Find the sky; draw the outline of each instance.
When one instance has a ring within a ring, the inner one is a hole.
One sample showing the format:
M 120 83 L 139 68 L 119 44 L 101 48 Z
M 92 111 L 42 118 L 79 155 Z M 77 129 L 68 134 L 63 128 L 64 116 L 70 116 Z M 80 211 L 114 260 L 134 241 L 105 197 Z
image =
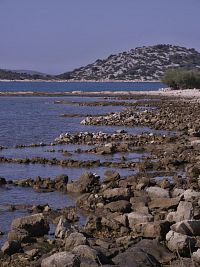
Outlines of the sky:
M 25 69 L 41 71 L 45 73 L 56 74 L 72 70 L 78 67 L 91 63 L 100 58 L 101 59 L 105 58 L 109 55 L 129 50 L 136 47 L 160 44 L 171 44 L 194 48 L 200 52 L 200 0 L 0 0 L 0 68 L 9 69 Z

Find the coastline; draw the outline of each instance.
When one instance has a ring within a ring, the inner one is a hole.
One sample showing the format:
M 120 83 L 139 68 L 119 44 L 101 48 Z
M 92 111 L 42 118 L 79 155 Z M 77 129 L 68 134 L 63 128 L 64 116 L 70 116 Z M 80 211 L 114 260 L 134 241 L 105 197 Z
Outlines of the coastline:
M 0 79 L 0 82 L 47 82 L 52 83 L 50 82 L 67 83 L 123 83 L 142 83 L 159 83 L 162 81 L 156 80 L 152 80 L 148 81 L 144 80 L 97 80 L 99 81 L 95 80 L 56 80 L 58 79 L 52 80 L 40 80 L 42 79 L 36 80 L 30 80 L 26 79 L 22 80 L 4 80 Z
M 81 91 L 61 92 L 50 92 L 52 93 L 46 92 L 36 92 L 30 91 L 22 92 L 24 91 L 12 92 L 8 92 L 10 91 L 4 92 L 0 92 L 0 97 L 3 96 L 55 96 L 97 96 L 104 96 L 102 97 L 111 96 L 131 96 L 138 95 L 153 96 L 174 97 L 179 97 L 188 99 L 189 98 L 199 99 L 200 97 L 200 89 L 194 89 L 176 90 L 172 90 L 168 88 L 165 89 L 156 91 L 91 91 L 93 92 L 85 91 Z

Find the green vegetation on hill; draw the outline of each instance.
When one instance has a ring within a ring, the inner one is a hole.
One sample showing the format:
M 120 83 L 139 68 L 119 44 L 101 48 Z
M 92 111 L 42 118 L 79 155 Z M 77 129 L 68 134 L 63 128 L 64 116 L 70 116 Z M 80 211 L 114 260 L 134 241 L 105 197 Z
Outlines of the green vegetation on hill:
M 176 69 L 170 69 L 172 70 L 167 70 L 161 80 L 164 83 L 170 87 L 174 89 L 187 89 L 200 88 L 200 71 L 196 70 L 192 70 Z

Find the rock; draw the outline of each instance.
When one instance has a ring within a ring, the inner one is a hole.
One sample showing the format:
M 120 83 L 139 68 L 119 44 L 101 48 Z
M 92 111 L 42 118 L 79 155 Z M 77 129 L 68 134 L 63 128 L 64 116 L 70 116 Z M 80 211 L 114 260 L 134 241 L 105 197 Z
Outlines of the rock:
M 0 178 L 0 186 L 7 184 L 6 183 L 6 179 L 1 177 Z
M 60 219 L 55 231 L 55 238 L 59 238 L 63 239 L 64 238 L 67 231 L 67 230 L 71 229 L 71 224 L 62 216 Z
M 81 261 L 86 260 L 90 262 L 103 264 L 109 263 L 108 259 L 101 253 L 93 249 L 86 245 L 81 245 L 76 247 L 71 251 L 75 254 L 79 257 L 80 257 Z
M 13 229 L 15 230 L 11 230 L 8 234 L 8 238 L 7 236 L 8 241 L 12 241 L 14 240 L 20 242 L 27 243 L 32 241 L 32 236 L 31 238 L 29 232 L 23 229 Z
M 200 220 L 183 220 L 185 221 L 177 222 L 177 223 L 172 225 L 171 228 L 174 231 L 181 234 L 192 236 L 200 236 Z
M 104 182 L 106 183 L 116 181 L 120 179 L 120 174 L 118 172 L 110 170 L 107 170 L 104 174 Z
M 156 240 L 144 239 L 131 247 L 127 250 L 132 250 L 132 247 L 134 247 L 142 249 L 142 250 L 150 255 L 152 255 L 158 262 L 162 263 L 171 262 L 175 257 L 175 255 L 169 251 L 166 247 Z
M 149 196 L 152 198 L 167 198 L 171 197 L 169 195 L 169 191 L 166 189 L 164 189 L 159 187 L 153 186 L 155 187 L 150 187 L 145 190 L 147 191 Z
M 79 258 L 75 255 L 69 252 L 58 252 L 60 253 L 56 253 L 42 260 L 41 265 L 41 267 L 76 267 L 80 267 L 80 262 Z
M 149 214 L 145 214 L 137 212 L 132 212 L 128 214 L 127 213 L 129 226 L 131 229 L 135 229 L 135 225 L 138 224 L 149 222 L 153 221 L 153 216 Z
M 11 226 L 11 230 L 20 230 L 20 229 L 24 230 L 28 232 L 29 236 L 33 237 L 37 237 L 42 236 L 46 234 L 48 234 L 49 229 L 49 225 L 42 214 L 38 213 L 40 214 L 36 214 L 24 217 L 17 218 L 13 220 Z
M 131 210 L 131 206 L 130 202 L 129 202 L 125 200 L 117 200 L 119 201 L 110 202 L 110 203 L 105 205 L 104 208 L 105 209 L 107 209 L 111 211 L 112 212 L 121 212 L 125 213 L 126 212 L 130 212 Z
M 92 173 L 90 173 L 84 172 L 77 181 L 73 182 L 67 184 L 67 191 L 73 193 L 87 193 L 92 192 L 95 188 L 95 187 L 99 185 L 99 176 L 96 175 Z
M 198 200 L 200 197 L 200 192 L 194 191 L 196 190 L 188 189 L 183 193 L 183 195 L 185 200 L 188 201 L 198 201 Z
M 193 218 L 194 212 L 193 206 L 191 202 L 183 201 L 181 201 L 178 206 L 176 212 L 170 212 L 167 216 L 167 220 L 173 222 L 173 221 L 178 222 L 184 220 L 191 220 Z
M 196 243 L 196 239 L 192 237 L 178 233 L 175 232 L 171 230 L 171 231 L 168 232 L 166 236 L 167 247 L 173 252 L 177 252 L 178 251 L 180 255 L 185 256 L 189 255 L 191 250 L 192 251 L 193 251 Z
M 149 209 L 155 209 L 166 210 L 170 209 L 175 208 L 178 206 L 179 202 L 179 198 L 153 198 L 149 204 L 148 203 Z
M 21 249 L 21 245 L 20 242 L 16 241 L 17 240 L 14 240 L 10 241 L 6 241 L 2 247 L 1 250 L 4 254 L 10 255 L 10 256 L 21 251 L 22 247 Z
M 157 222 L 150 222 L 138 224 L 134 225 L 136 233 L 141 236 L 147 238 L 159 238 L 159 240 L 164 240 L 166 236 L 170 229 L 170 223 L 166 221 L 161 221 Z
M 200 264 L 200 249 L 197 250 L 197 251 L 192 254 L 192 258 L 195 262 Z
M 181 196 L 184 192 L 186 190 L 182 189 L 176 188 L 172 191 L 172 197 L 176 198 L 177 197 Z
M 67 190 L 68 176 L 64 174 L 60 175 L 55 178 L 55 188 L 60 191 L 63 190 L 61 191 L 65 191 Z
M 111 201 L 120 200 L 129 200 L 130 196 L 131 196 L 131 192 L 129 188 L 114 188 L 112 189 L 106 189 L 103 193 L 103 195 L 102 193 L 104 199 Z
M 65 250 L 71 250 L 76 247 L 80 245 L 86 245 L 87 241 L 86 237 L 82 234 L 77 232 L 78 233 L 71 233 L 65 240 Z
M 122 253 L 120 253 L 115 257 L 112 259 L 114 263 L 118 266 L 123 267 L 146 267 L 161 267 L 161 265 L 155 258 L 155 257 L 147 253 L 141 248 L 135 247 L 134 249 L 134 247 L 130 250 L 132 251 L 128 250 Z

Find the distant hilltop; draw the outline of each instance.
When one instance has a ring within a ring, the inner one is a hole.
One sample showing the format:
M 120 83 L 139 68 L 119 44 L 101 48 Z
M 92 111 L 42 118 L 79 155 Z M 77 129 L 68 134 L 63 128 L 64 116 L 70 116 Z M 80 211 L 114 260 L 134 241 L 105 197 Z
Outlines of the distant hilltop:
M 84 67 L 78 68 L 71 72 L 67 72 L 59 76 L 59 77 L 63 79 L 86 80 L 133 80 L 146 81 L 159 80 L 162 76 L 166 69 L 173 68 L 181 68 L 192 69 L 196 68 L 200 69 L 200 53 L 193 49 L 188 49 L 184 47 L 176 46 L 171 45 L 159 44 L 160 45 L 139 47 L 131 50 L 127 52 L 111 55 L 107 58 L 102 60 L 100 59 L 96 60 L 95 62 Z
M 138 47 L 129 51 L 111 55 L 105 59 L 98 59 L 93 63 L 79 68 L 69 72 L 54 76 L 30 71 L 14 71 L 0 70 L 0 79 L 15 80 L 60 80 L 77 81 L 81 80 L 92 81 L 90 80 L 99 81 L 105 80 L 140 81 L 159 81 L 163 74 L 168 69 L 180 68 L 189 69 L 200 69 L 200 53 L 192 48 L 190 49 L 183 47 L 166 44 L 158 44 L 160 45 Z

